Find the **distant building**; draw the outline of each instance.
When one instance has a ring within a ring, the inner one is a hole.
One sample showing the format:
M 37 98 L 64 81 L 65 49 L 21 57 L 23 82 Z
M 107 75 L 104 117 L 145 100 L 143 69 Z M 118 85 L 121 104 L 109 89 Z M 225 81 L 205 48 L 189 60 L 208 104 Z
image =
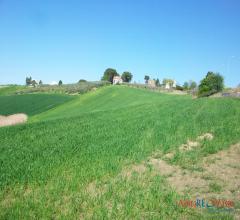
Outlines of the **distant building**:
M 165 89 L 170 89 L 170 87 L 171 87 L 169 82 L 168 81 L 165 85 Z
M 165 89 L 169 89 L 176 88 L 176 81 L 174 80 L 168 80 L 165 85 Z
M 120 77 L 122 76 L 114 76 L 113 79 L 113 83 L 114 85 L 118 84 L 122 84 L 123 82 L 122 78 Z
M 174 79 L 172 87 L 175 88 L 176 88 L 176 81 Z
M 156 87 L 156 81 L 154 80 L 148 80 L 148 85 L 151 87 Z

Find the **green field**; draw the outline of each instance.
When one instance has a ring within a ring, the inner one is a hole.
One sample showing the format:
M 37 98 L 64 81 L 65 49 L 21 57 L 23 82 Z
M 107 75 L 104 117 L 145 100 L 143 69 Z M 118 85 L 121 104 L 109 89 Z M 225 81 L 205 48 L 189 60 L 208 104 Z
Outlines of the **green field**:
M 119 175 L 129 166 L 140 163 L 156 152 L 160 151 L 164 154 L 177 151 L 175 156 L 169 163 L 191 170 L 206 156 L 227 148 L 231 145 L 240 141 L 240 100 L 231 98 L 211 99 L 206 98 L 194 99 L 190 96 L 181 96 L 164 94 L 122 86 L 108 86 L 74 98 L 64 95 L 37 95 L 0 96 L 0 114 L 9 114 L 19 112 L 27 113 L 30 117 L 28 124 L 0 128 L 0 219 L 134 219 L 182 219 L 187 218 L 200 219 L 206 217 L 207 213 L 177 206 L 176 201 L 189 195 L 181 195 L 167 184 L 165 176 L 160 173 L 151 176 L 151 167 L 147 165 L 147 170 L 143 176 L 134 171 L 130 179 Z M 178 147 L 189 139 L 193 139 L 200 135 L 208 132 L 214 133 L 214 141 L 210 142 L 205 141 L 202 147 L 189 152 L 179 152 Z M 226 215 L 225 219 L 233 219 L 232 215 Z
M 8 115 L 16 113 L 25 113 L 30 116 L 46 111 L 64 103 L 73 99 L 73 97 L 65 95 L 41 94 L 29 94 L 25 95 L 18 95 L 4 96 L 0 96 L 0 114 L 4 115 Z

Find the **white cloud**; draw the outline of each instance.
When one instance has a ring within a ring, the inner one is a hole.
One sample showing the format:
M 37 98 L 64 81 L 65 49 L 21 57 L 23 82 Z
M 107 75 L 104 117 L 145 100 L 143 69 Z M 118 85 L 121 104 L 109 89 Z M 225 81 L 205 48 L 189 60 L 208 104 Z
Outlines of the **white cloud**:
M 55 81 L 53 81 L 48 84 L 52 85 L 57 85 L 59 84 Z

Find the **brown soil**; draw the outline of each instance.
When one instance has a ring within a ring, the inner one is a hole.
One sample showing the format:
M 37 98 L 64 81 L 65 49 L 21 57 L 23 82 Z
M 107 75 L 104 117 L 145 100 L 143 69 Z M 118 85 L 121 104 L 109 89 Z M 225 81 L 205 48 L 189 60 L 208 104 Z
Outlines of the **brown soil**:
M 204 179 L 202 179 L 197 175 L 188 171 L 184 170 L 177 166 L 174 166 L 169 164 L 163 160 L 159 159 L 149 158 L 149 162 L 153 167 L 155 171 L 160 174 L 166 176 L 167 179 L 170 184 L 179 192 L 185 192 L 186 189 L 190 187 L 203 187 L 207 185 Z
M 240 199 L 240 163 L 239 165 L 240 157 L 240 143 L 230 147 L 228 150 L 221 151 L 217 153 L 204 158 L 199 165 L 203 168 L 203 172 L 197 171 L 191 171 L 186 169 L 182 169 L 181 167 L 167 163 L 163 158 L 168 159 L 168 157 L 155 158 L 160 154 L 155 154 L 142 163 L 129 166 L 123 169 L 120 174 L 115 177 L 116 179 L 120 177 L 130 179 L 134 173 L 142 176 L 147 170 L 148 165 L 152 166 L 152 175 L 156 175 L 159 174 L 165 176 L 170 185 L 180 193 L 184 194 L 187 193 L 195 197 L 198 196 L 206 198 L 218 198 L 239 201 Z M 95 183 L 90 183 L 87 187 L 88 193 L 95 196 L 105 192 L 104 186 L 97 187 Z M 220 188 L 215 191 L 211 186 L 217 185 Z M 172 153 L 169 153 L 169 157 L 172 157 Z
M 221 191 L 222 196 L 228 196 L 238 201 L 240 200 L 240 147 L 240 143 L 233 145 L 230 149 L 223 151 L 221 151 L 216 154 L 209 156 L 203 160 L 203 168 L 205 169 L 205 173 L 206 173 L 216 178 L 216 180 L 219 184 L 223 186 L 223 188 L 222 193 Z
M 123 170 L 120 174 L 122 177 L 126 178 L 130 178 L 133 173 L 142 174 L 147 170 L 145 165 L 144 164 L 140 164 L 138 165 L 133 165 L 130 167 Z
M 184 195 L 188 194 L 193 200 L 200 198 L 208 200 L 213 199 L 223 199 L 232 201 L 236 204 L 240 199 L 240 143 L 230 147 L 228 150 L 224 150 L 212 155 L 205 157 L 198 165 L 202 167 L 204 171 L 193 171 L 181 168 L 180 166 L 172 165 L 167 162 L 174 154 L 170 153 L 167 156 L 162 154 L 160 151 L 156 152 L 146 160 L 141 162 L 140 164 L 134 164 L 123 168 L 123 170 L 116 176 L 110 179 L 111 184 L 116 184 L 124 179 L 129 181 L 133 178 L 140 177 L 136 181 L 142 181 L 143 186 L 146 183 L 146 187 L 148 187 L 146 181 L 143 179 L 152 176 L 161 175 L 165 177 L 170 186 L 180 194 Z M 108 188 L 107 181 L 102 181 L 98 184 L 94 181 L 87 185 L 85 189 L 87 194 L 93 198 L 101 196 L 107 192 Z M 206 134 L 198 137 L 199 141 L 206 139 L 210 140 L 214 136 Z M 240 217 L 238 206 L 239 205 L 235 205 L 235 217 L 236 218 Z M 110 203 L 109 207 L 111 207 Z
M 148 160 L 138 165 L 134 165 L 129 167 L 122 171 L 121 175 L 126 178 L 131 178 L 132 174 L 136 172 L 142 176 L 147 170 L 147 165 L 153 166 L 152 175 L 157 175 L 159 174 L 165 176 L 170 185 L 178 192 L 183 195 L 188 194 L 196 200 L 196 197 L 200 198 L 211 199 L 221 199 L 230 200 L 235 203 L 240 201 L 240 142 L 230 147 L 228 150 L 224 150 L 212 155 L 205 157 L 199 165 L 203 168 L 202 172 L 183 169 L 181 167 L 167 163 L 163 158 L 168 159 L 168 157 L 161 157 L 156 158 L 154 153 L 154 156 L 148 158 Z M 238 208 L 234 208 L 236 209 L 236 213 L 235 217 L 240 217 Z M 209 135 L 205 135 L 204 138 L 209 138 L 210 140 L 213 136 Z M 173 157 L 171 153 L 169 153 L 169 157 Z M 200 136 L 202 140 L 203 137 L 204 136 Z
M 177 191 L 185 193 L 188 192 L 195 195 L 203 193 L 207 196 L 217 196 L 223 198 L 233 199 L 236 201 L 240 201 L 240 163 L 239 165 L 240 157 L 240 143 L 230 147 L 228 150 L 221 151 L 213 155 L 211 155 L 203 159 L 202 166 L 204 170 L 201 172 L 194 171 L 184 170 L 177 166 L 171 165 L 161 159 L 149 158 L 149 162 L 154 168 L 157 171 L 161 174 L 166 176 L 169 182 Z M 210 190 L 209 187 L 213 182 L 221 186 L 221 190 L 218 192 L 211 192 L 211 188 Z
M 0 127 L 6 126 L 10 126 L 18 124 L 24 123 L 26 122 L 28 118 L 26 114 L 20 113 L 19 114 L 15 114 L 7 116 L 0 115 Z
M 215 154 L 205 157 L 201 164 L 202 169 L 203 167 L 203 172 L 191 171 L 182 169 L 178 166 L 170 165 L 165 161 L 161 159 L 149 158 L 149 162 L 153 167 L 155 171 L 161 175 L 164 175 L 169 183 L 174 188 L 181 194 L 188 194 L 194 199 L 198 198 L 213 199 L 223 199 L 233 201 L 235 205 L 240 199 L 240 143 L 231 146 L 228 150 L 221 151 Z M 235 218 L 240 220 L 240 212 L 239 208 L 234 206 L 235 208 Z

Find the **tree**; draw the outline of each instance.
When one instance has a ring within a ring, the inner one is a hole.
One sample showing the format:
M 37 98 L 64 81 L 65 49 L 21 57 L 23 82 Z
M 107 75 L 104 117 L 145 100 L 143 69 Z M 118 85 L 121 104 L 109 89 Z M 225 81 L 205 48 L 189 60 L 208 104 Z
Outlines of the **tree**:
M 31 75 L 30 77 L 26 77 L 26 85 L 29 85 L 27 86 L 31 85 L 32 81 Z
M 128 82 L 129 83 L 132 79 L 133 75 L 129 72 L 125 71 L 125 73 L 124 71 L 121 77 L 123 81 L 124 82 Z
M 116 70 L 112 68 L 107 68 L 109 69 L 106 69 L 102 78 L 100 79 L 103 80 L 108 81 L 112 83 L 113 83 L 113 77 L 115 76 L 119 76 L 119 75 Z
M 170 79 L 163 79 L 163 85 L 166 85 L 168 83 L 170 87 L 172 87 L 174 83 L 174 80 Z
M 160 82 L 158 78 L 157 77 L 155 84 L 156 82 L 156 86 L 160 86 Z
M 62 80 L 59 80 L 58 84 L 60 87 L 63 83 Z
M 184 82 L 183 87 L 184 90 L 188 90 L 189 88 L 189 83 L 188 82 Z
M 35 80 L 32 80 L 31 83 L 32 86 L 36 87 L 37 83 Z
M 197 83 L 194 81 L 190 81 L 189 83 L 189 87 L 192 91 L 193 90 L 197 87 Z
M 88 82 L 84 79 L 80 79 L 78 82 L 79 83 L 83 83 Z
M 203 80 L 201 80 L 199 87 L 198 96 L 200 97 L 209 96 L 215 93 L 222 91 L 222 90 L 224 86 L 224 80 L 222 76 L 218 73 L 210 72 L 208 72 L 206 76 Z
M 39 85 L 42 85 L 43 83 L 41 79 L 39 82 Z
M 148 75 L 145 75 L 144 79 L 146 84 L 148 84 L 148 82 L 150 78 Z
M 184 89 L 182 86 L 178 85 L 176 85 L 176 90 L 183 91 Z

